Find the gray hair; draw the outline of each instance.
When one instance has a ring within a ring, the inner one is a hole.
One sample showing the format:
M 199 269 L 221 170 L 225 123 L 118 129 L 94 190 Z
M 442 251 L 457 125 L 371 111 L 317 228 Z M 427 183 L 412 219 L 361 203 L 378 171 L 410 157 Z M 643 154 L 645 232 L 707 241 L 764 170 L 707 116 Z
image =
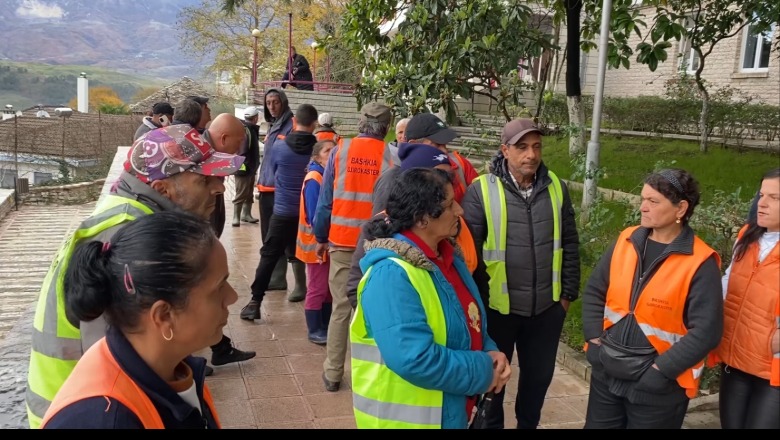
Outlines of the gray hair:
M 373 120 L 369 120 L 365 118 L 361 118 L 358 124 L 358 133 L 384 138 L 387 134 L 389 129 L 389 122 L 387 123 L 382 122 Z
M 188 124 L 193 127 L 197 127 L 200 122 L 203 111 L 200 103 L 192 99 L 187 98 L 182 101 L 175 107 L 173 118 L 177 122 Z
M 404 118 L 398 121 L 395 127 L 396 129 L 397 132 L 399 128 L 399 127 L 408 125 L 411 119 L 411 118 L 406 117 L 408 118 Z

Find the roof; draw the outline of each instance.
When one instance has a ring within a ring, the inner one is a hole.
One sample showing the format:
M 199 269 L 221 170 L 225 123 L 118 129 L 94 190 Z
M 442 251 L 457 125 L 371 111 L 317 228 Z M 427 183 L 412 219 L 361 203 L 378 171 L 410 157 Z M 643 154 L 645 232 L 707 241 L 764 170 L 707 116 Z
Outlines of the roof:
M 199 96 L 213 97 L 205 89 L 202 85 L 188 77 L 184 76 L 179 80 L 164 87 L 143 100 L 129 106 L 132 113 L 146 113 L 151 110 L 153 105 L 158 102 L 169 102 L 175 108 L 176 104 L 188 96 L 196 95 Z

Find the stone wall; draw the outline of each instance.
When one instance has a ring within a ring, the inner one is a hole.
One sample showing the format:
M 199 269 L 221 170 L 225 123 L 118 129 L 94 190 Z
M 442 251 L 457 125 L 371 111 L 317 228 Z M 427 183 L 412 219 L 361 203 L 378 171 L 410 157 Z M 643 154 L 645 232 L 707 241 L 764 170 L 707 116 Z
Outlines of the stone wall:
M 0 220 L 2 220 L 13 208 L 15 204 L 14 201 L 14 192 L 12 191 L 7 197 L 3 197 L 3 194 L 0 194 Z
M 96 201 L 100 195 L 101 191 L 106 179 L 100 179 L 93 181 L 61 186 L 47 186 L 31 188 L 28 193 L 21 195 L 21 204 L 28 204 L 41 205 L 48 204 L 62 204 L 66 205 L 81 204 Z

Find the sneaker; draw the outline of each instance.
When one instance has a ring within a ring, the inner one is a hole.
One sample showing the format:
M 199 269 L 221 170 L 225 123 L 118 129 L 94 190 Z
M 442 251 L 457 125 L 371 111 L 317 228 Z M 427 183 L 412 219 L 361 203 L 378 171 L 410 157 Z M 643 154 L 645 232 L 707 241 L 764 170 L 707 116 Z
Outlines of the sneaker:
M 212 376 L 214 372 L 214 370 L 211 366 L 207 365 L 205 367 L 205 376 Z
M 327 379 L 325 374 L 323 371 L 322 378 L 323 382 L 326 390 L 330 392 L 336 392 L 339 390 L 340 386 L 340 382 L 332 382 Z
M 218 366 L 248 360 L 253 358 L 257 355 L 255 351 L 243 351 L 231 346 L 230 350 L 222 352 L 213 352 L 212 355 L 211 362 L 214 366 Z

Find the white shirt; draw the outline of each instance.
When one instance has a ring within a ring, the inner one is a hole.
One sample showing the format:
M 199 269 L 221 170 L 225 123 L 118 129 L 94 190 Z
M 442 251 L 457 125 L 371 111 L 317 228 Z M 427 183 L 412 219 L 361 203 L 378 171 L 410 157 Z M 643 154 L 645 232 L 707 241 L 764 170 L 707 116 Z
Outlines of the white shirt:
M 780 232 L 766 232 L 758 239 L 759 247 L 759 256 L 758 263 L 762 262 L 769 254 L 770 252 L 780 240 Z M 734 263 L 733 259 L 732 262 L 727 269 L 722 279 L 723 297 L 725 300 L 727 293 L 728 283 L 730 275 Z
M 185 402 L 189 404 L 202 413 L 200 402 L 197 394 L 196 385 L 193 380 L 191 387 L 186 390 L 179 393 L 178 394 Z

